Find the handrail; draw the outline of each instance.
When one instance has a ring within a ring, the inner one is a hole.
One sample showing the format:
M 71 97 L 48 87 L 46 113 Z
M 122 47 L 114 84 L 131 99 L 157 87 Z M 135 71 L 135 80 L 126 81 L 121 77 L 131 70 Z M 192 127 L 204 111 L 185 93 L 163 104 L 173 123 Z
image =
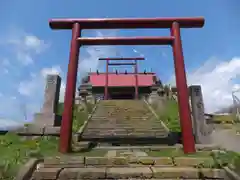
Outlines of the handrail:
M 89 121 L 92 117 L 95 112 L 96 112 L 98 105 L 100 101 L 100 99 L 98 100 L 97 101 L 92 111 L 88 116 L 87 120 L 85 120 L 83 124 L 80 128 L 78 132 L 77 131 L 78 136 L 82 136 L 83 133 Z

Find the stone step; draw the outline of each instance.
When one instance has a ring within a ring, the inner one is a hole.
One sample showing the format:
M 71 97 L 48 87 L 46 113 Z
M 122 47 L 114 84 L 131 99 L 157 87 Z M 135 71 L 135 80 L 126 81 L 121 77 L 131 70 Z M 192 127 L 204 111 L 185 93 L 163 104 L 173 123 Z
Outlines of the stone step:
M 92 139 L 105 138 L 153 138 L 166 137 L 169 135 L 165 132 L 152 132 L 148 131 L 144 132 L 129 132 L 129 133 L 125 131 L 102 131 L 98 132 L 92 131 L 88 131 L 84 133 L 83 133 L 81 137 L 83 139 L 94 138 Z
M 208 163 L 206 166 L 214 166 L 214 161 L 211 156 L 199 157 L 156 157 L 147 156 L 147 153 L 142 151 L 136 150 L 133 151 L 129 150 L 111 150 L 107 152 L 106 151 L 105 156 L 67 156 L 60 155 L 62 156 L 50 157 L 45 157 L 43 163 L 42 162 L 43 167 L 47 168 L 51 168 L 64 167 L 70 168 L 94 166 L 97 167 L 99 166 L 114 167 L 124 166 L 129 167 L 129 165 L 136 167 L 139 165 L 151 165 L 157 167 L 157 166 L 166 167 L 173 167 L 177 168 L 182 167 L 194 167 L 199 164 Z M 113 156 L 109 156 L 110 153 Z M 133 157 L 131 158 L 128 157 Z
M 53 179 L 51 180 L 58 179 L 60 180 L 75 179 L 128 179 L 132 178 L 137 179 L 169 179 L 173 178 L 190 179 L 202 179 L 202 177 L 216 179 L 223 179 L 227 176 L 224 171 L 219 169 L 212 169 L 206 168 L 200 169 L 188 167 L 179 168 L 173 167 L 97 167 L 91 167 L 69 168 L 47 168 L 43 167 L 33 173 L 33 179 Z
M 90 157 L 86 154 L 82 156 L 78 155 L 58 155 L 50 157 L 44 157 L 43 161 L 39 159 L 30 159 L 20 170 L 16 179 L 31 179 L 61 180 L 86 179 L 90 180 L 101 179 L 142 179 L 183 179 L 232 179 L 229 174 L 225 169 L 217 169 L 214 161 L 211 156 L 197 157 L 154 157 L 148 156 L 148 153 L 143 151 L 126 149 L 124 150 L 112 150 L 105 152 L 101 155 L 94 156 L 94 153 L 99 153 L 99 150 L 92 151 Z
M 111 118 L 107 119 L 91 119 L 90 118 L 89 123 L 104 124 L 114 124 L 125 125 L 134 124 L 134 125 L 138 124 L 142 125 L 141 124 L 147 125 L 145 124 L 155 124 L 153 125 L 161 124 L 161 121 L 160 120 L 150 119 L 151 120 L 147 119 L 120 119 L 114 118 Z
M 108 131 L 119 132 L 117 131 L 121 132 L 119 131 L 123 132 L 121 131 L 128 132 L 152 132 L 150 133 L 157 132 L 166 132 L 164 128 L 154 128 L 156 129 L 151 128 L 147 129 L 149 128 L 128 128 L 130 127 L 126 128 L 118 128 L 104 127 L 106 128 L 102 127 L 104 128 L 86 128 L 85 132 L 86 131 L 87 132 L 91 131 L 95 132 Z
M 86 127 L 86 129 L 113 129 L 111 128 L 118 129 L 127 129 L 125 130 L 130 129 L 128 130 L 135 129 L 149 129 L 153 130 L 164 129 L 164 127 L 158 124 L 153 125 L 147 124 L 143 125 L 145 124 L 140 125 L 142 124 L 136 125 L 138 124 L 134 125 L 132 125 L 128 124 L 130 125 L 124 124 L 126 125 L 121 124 L 123 125 L 115 124 L 94 124 L 89 123 Z
M 144 130 L 149 129 L 153 130 L 164 129 L 164 127 L 159 124 L 134 124 L 136 125 L 128 124 L 117 124 L 111 123 L 113 124 L 107 123 L 100 124 L 94 123 L 89 123 L 86 127 L 86 129 L 113 129 L 111 128 L 118 129 L 123 129 L 127 130 L 136 129 L 140 129 Z
M 144 108 L 147 106 L 144 104 L 140 104 L 140 106 L 137 102 L 137 104 L 126 104 L 126 103 L 121 105 L 119 104 L 111 105 L 107 105 L 99 104 L 98 107 L 103 107 L 110 108 L 117 107 L 119 109 L 126 109 L 130 108 L 139 109 Z
M 134 116 L 128 117 L 124 116 L 122 117 L 118 115 L 120 117 L 114 116 L 103 116 L 95 115 L 90 118 L 95 120 L 95 119 L 99 120 L 97 119 L 101 120 L 101 119 L 105 120 L 111 118 L 119 118 L 124 120 L 125 119 L 129 119 L 127 118 L 134 120 L 149 119 L 149 116 Z
M 125 104 L 120 104 L 110 105 L 100 104 L 99 107 L 110 107 L 108 108 L 112 107 L 125 108 L 125 109 L 128 108 L 133 108 L 137 109 L 142 108 L 147 106 L 144 104 L 134 103 L 136 104 L 131 104 L 123 103 Z

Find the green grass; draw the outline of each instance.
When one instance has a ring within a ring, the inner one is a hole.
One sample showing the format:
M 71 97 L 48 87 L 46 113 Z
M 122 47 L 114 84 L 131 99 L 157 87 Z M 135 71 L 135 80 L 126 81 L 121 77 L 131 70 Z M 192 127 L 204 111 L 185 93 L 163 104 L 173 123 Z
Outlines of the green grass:
M 79 129 L 83 124 L 86 119 L 87 121 L 88 115 L 88 114 L 92 112 L 94 106 L 92 104 L 88 104 L 86 109 L 80 107 L 79 105 L 75 105 L 74 107 L 73 114 L 73 124 L 72 129 L 73 127 L 73 132 L 77 132 Z M 60 115 L 62 115 L 64 107 L 64 104 L 63 103 L 59 103 L 57 114 Z
M 215 160 L 216 160 L 220 167 L 226 166 L 230 166 L 229 167 L 240 175 L 240 153 L 229 151 L 225 151 L 227 152 L 217 152 L 213 154 L 215 155 L 213 155 Z
M 220 151 L 216 152 L 208 151 L 199 151 L 193 154 L 184 154 L 183 150 L 181 149 L 175 148 L 177 149 L 171 148 L 167 149 L 164 149 L 160 151 L 151 151 L 147 152 L 148 155 L 154 157 L 172 157 L 170 158 L 179 157 L 191 157 L 204 158 L 208 158 L 208 157 L 213 159 L 215 168 L 221 168 L 225 166 L 229 166 L 234 171 L 239 173 L 240 171 L 240 153 L 238 153 L 230 151 Z
M 11 133 L 9 133 L 3 136 L 0 136 L 0 150 L 1 154 L 0 159 L 0 179 L 5 179 L 5 180 L 9 179 L 14 179 L 19 168 L 23 164 L 30 158 L 36 157 L 37 158 L 53 155 L 57 153 L 58 153 L 58 138 L 54 137 L 44 138 L 44 137 L 32 140 L 24 140 L 20 137 L 15 134 Z
M 165 106 L 162 110 L 157 112 L 157 113 L 159 117 L 165 124 L 170 130 L 170 131 L 177 132 L 181 132 L 180 123 L 178 112 L 178 105 L 176 101 L 172 100 L 169 100 L 165 102 Z
M 231 124 L 235 121 L 232 120 L 234 120 L 234 116 L 231 114 L 227 115 L 214 115 L 213 118 L 213 122 L 216 123 L 220 123 L 218 124 L 222 123 Z
M 34 157 L 38 158 L 48 156 L 56 156 L 61 154 L 58 151 L 58 147 L 59 137 L 41 137 L 34 139 L 25 140 L 21 137 L 13 133 L 8 133 L 5 135 L 0 136 L 0 154 L 1 152 L 0 161 L 0 180 L 2 179 L 7 180 L 11 180 L 15 178 L 16 174 L 21 166 L 29 159 Z M 93 105 L 88 105 L 88 110 L 80 109 L 77 105 L 74 107 L 73 120 L 73 131 L 76 132 L 81 126 L 88 117 L 88 112 L 92 112 Z M 61 115 L 63 111 L 63 103 L 59 104 L 57 115 Z M 83 153 L 78 153 L 78 155 L 83 155 L 100 154 L 97 152 L 87 152 Z

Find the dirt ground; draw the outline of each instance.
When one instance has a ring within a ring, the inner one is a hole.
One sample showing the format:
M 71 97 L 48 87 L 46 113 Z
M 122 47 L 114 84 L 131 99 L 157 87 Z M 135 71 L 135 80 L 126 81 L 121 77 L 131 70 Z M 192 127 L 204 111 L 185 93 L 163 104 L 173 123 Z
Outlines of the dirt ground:
M 212 135 L 212 142 L 215 144 L 217 144 L 226 149 L 231 151 L 240 152 L 240 124 L 236 124 L 232 125 L 217 125 L 216 124 L 215 129 Z

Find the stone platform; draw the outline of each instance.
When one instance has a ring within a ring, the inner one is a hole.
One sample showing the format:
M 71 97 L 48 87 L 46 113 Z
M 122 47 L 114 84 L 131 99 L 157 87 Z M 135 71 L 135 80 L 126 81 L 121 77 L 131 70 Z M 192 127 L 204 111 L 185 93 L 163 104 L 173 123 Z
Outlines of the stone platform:
M 224 169 L 217 169 L 214 160 L 210 157 L 158 157 L 150 156 L 146 153 L 141 151 L 134 151 L 126 150 L 120 151 L 112 150 L 101 156 L 81 156 L 73 156 L 47 157 L 42 160 L 32 159 L 22 168 L 18 175 L 18 180 L 22 180 L 25 176 L 25 180 L 29 179 L 63 180 L 74 179 L 78 180 L 83 179 L 226 179 L 226 180 L 230 179 L 227 173 Z

